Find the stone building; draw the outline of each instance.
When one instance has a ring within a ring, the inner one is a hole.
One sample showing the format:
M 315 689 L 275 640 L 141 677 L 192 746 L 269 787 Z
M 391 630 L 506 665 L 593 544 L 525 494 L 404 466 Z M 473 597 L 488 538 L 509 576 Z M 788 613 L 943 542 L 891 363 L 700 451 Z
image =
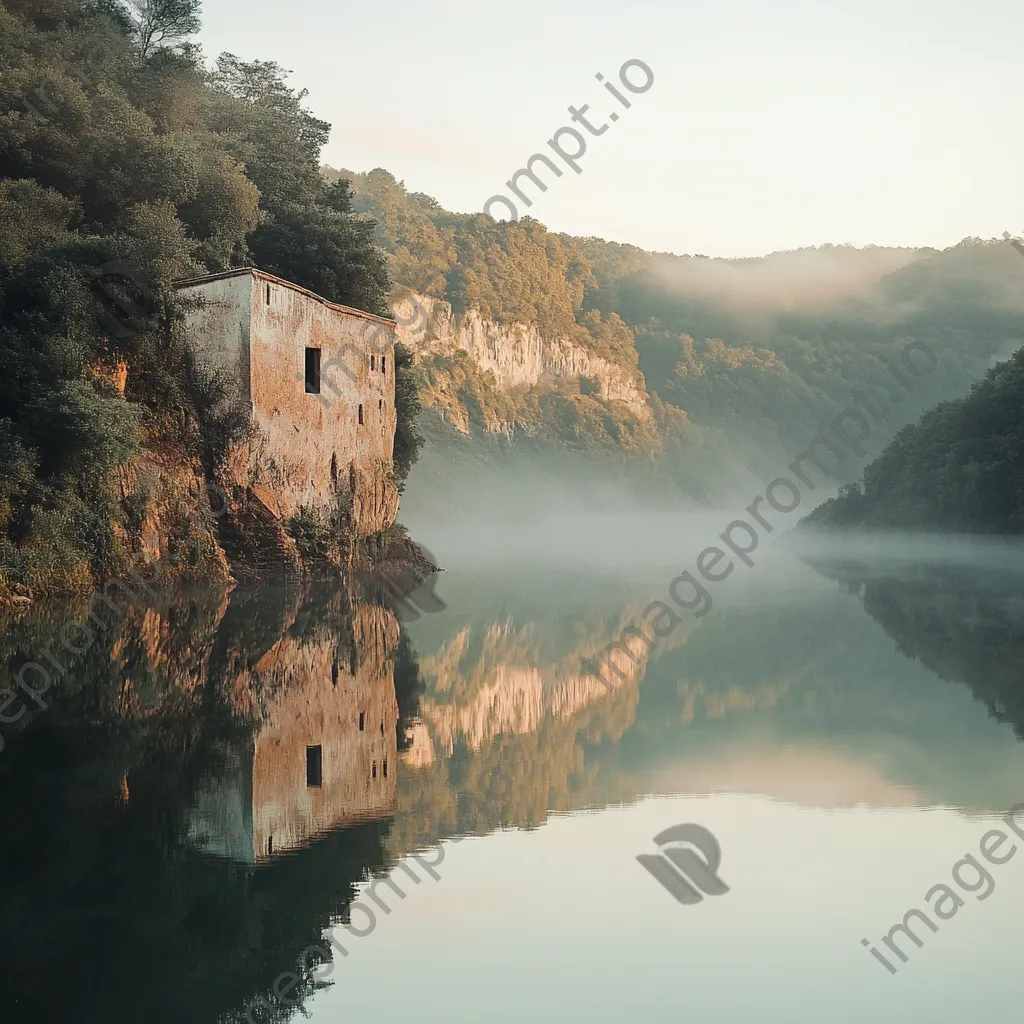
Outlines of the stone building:
M 368 536 L 392 524 L 399 504 L 393 472 L 393 448 L 396 425 L 393 321 L 330 302 L 294 284 L 250 267 L 176 282 L 176 292 L 186 303 L 188 340 L 202 369 L 218 373 L 230 390 L 225 402 L 246 409 L 256 430 L 230 461 L 228 484 L 246 489 L 246 494 L 283 522 L 303 507 L 326 509 L 337 497 L 349 511 L 357 533 Z
M 225 772 L 202 787 L 188 816 L 191 844 L 207 853 L 250 864 L 264 863 L 305 846 L 327 832 L 392 815 L 396 810 L 397 736 L 398 710 L 390 652 L 397 642 L 398 625 L 391 613 L 378 607 L 359 608 L 354 617 L 355 661 L 353 665 L 329 633 L 315 639 L 284 635 L 251 669 L 260 689 L 275 693 L 263 723 L 250 744 L 237 751 Z

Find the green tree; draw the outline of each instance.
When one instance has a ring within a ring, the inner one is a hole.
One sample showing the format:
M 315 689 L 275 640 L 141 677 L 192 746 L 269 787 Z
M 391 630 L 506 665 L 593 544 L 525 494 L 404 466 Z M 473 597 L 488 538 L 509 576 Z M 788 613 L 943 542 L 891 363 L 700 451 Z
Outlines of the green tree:
M 157 47 L 176 44 L 200 31 L 200 0 L 124 0 L 124 6 L 127 11 L 135 40 L 143 57 L 147 56 Z
M 397 423 L 395 436 L 393 461 L 400 488 L 404 487 L 408 475 L 420 452 L 424 439 L 417 426 L 417 421 L 421 411 L 418 383 L 419 377 L 415 370 L 412 354 L 400 344 L 395 347 L 396 395 L 396 413 Z

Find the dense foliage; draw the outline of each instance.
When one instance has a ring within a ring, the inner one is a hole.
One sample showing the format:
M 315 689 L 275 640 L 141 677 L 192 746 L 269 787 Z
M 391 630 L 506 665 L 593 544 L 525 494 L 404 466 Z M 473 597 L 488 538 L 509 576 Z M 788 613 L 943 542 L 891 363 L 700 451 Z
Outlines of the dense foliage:
M 964 532 L 1017 533 L 1024 531 L 1024 348 L 1009 360 L 995 366 L 965 399 L 943 402 L 923 416 L 917 424 L 904 427 L 882 453 L 865 469 L 863 485 L 852 484 L 806 517 L 805 522 L 819 525 L 930 528 Z
M 993 362 L 1024 343 L 1024 268 L 1008 242 L 968 239 L 946 251 L 828 245 L 741 261 L 650 253 L 630 245 L 551 234 L 534 219 L 497 223 L 486 216 L 451 214 L 428 196 L 411 192 L 382 168 L 363 174 L 324 169 L 328 178 L 351 177 L 355 208 L 377 219 L 377 241 L 388 253 L 396 283 L 448 300 L 457 313 L 474 309 L 498 323 L 534 325 L 546 339 L 564 338 L 634 375 L 653 415 L 646 418 L 624 403 L 603 398 L 585 376 L 502 390 L 466 353 L 422 358 L 422 402 L 461 429 L 505 436 L 514 442 L 543 440 L 577 450 L 607 450 L 653 461 L 696 496 L 712 496 L 741 469 L 773 476 L 851 401 L 851 388 L 876 388 L 888 380 L 883 360 L 896 358 L 912 339 L 928 344 L 939 358 L 936 370 L 900 408 L 904 417 L 966 390 Z M 873 431 L 885 442 L 898 425 L 894 420 Z M 851 462 L 845 469 L 850 480 L 861 468 Z
M 210 448 L 196 429 L 217 382 L 196 380 L 181 338 L 179 315 L 167 301 L 174 278 L 254 264 L 338 302 L 385 314 L 390 287 L 384 255 L 373 242 L 373 224 L 354 211 L 346 183 L 326 184 L 319 172 L 319 155 L 330 127 L 311 114 L 278 65 L 223 55 L 209 69 L 196 48 L 181 42 L 199 24 L 196 0 L 164 0 L 121 6 L 112 0 L 5 0 L 0 7 L 0 388 L 0 585 L 18 578 L 43 587 L 74 586 L 113 569 L 124 556 L 124 530 L 139 520 L 141 496 L 126 494 L 120 474 L 144 440 L 182 444 L 201 458 Z

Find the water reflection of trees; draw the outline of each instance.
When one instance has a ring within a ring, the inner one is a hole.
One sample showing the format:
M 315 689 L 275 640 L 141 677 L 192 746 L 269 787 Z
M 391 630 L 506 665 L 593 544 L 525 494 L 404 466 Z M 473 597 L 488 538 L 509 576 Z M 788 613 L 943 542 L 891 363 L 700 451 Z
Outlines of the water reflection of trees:
M 412 740 L 423 731 L 427 701 L 419 659 L 385 599 L 363 588 L 357 596 L 325 585 L 306 589 L 268 588 L 182 595 L 157 608 L 132 609 L 71 664 L 45 711 L 27 716 L 0 757 L 0 787 L 10 818 L 0 837 L 0 864 L 17 884 L 0 895 L 0 932 L 16 939 L 0 971 L 16 1018 L 39 1019 L 210 1021 L 241 1019 L 254 1000 L 270 994 L 274 981 L 344 913 L 361 883 L 411 851 L 457 833 L 484 834 L 503 825 L 538 826 L 551 812 L 629 796 L 625 777 L 603 778 L 591 750 L 620 736 L 632 720 L 641 671 L 616 693 L 589 697 L 578 685 L 580 640 L 557 654 L 534 727 L 516 733 L 497 728 L 472 742 L 448 729 L 453 746 L 426 762 Z M 65 608 L 24 620 L 0 639 L 0 677 L 8 676 L 72 614 Z M 516 663 L 527 634 L 508 633 L 506 641 L 482 645 L 486 657 Z M 309 786 L 308 748 L 320 747 L 318 786 Z M 465 679 L 472 699 L 475 670 Z M 534 639 L 555 641 L 549 628 Z M 483 632 L 497 635 L 489 617 Z
M 1019 573 L 957 565 L 907 565 L 885 569 L 853 563 L 820 562 L 817 567 L 860 598 L 866 611 L 889 635 L 903 654 L 918 661 L 941 678 L 966 684 L 976 699 L 984 704 L 995 719 L 1012 725 L 1018 738 L 1024 739 L 1024 692 L 1020 667 L 1024 650 L 1024 601 Z
M 0 865 L 6 882 L 0 901 L 0 933 L 4 935 L 3 982 L 8 1019 L 203 1021 L 231 1019 L 272 984 L 347 906 L 367 873 L 384 870 L 399 745 L 420 690 L 414 657 L 392 614 L 380 605 L 354 604 L 336 587 L 197 594 L 157 608 L 132 610 L 77 661 L 47 707 L 10 736 L 0 760 L 0 791 L 7 812 L 0 836 Z M 22 621 L 0 641 L 0 663 L 8 673 L 47 641 L 62 618 L 58 611 Z M 322 785 L 308 789 L 305 729 L 319 729 L 325 758 Z M 229 795 L 197 817 L 197 809 L 211 792 Z M 272 854 L 265 845 L 267 827 L 280 836 Z M 348 758 L 340 771 L 331 768 L 331 756 Z M 209 834 L 229 825 L 236 831 L 227 838 Z

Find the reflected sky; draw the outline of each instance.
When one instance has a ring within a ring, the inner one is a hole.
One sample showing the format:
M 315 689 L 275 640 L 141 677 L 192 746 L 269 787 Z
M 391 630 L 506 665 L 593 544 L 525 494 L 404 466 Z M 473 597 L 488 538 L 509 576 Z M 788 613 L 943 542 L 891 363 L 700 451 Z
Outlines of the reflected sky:
M 964 906 L 917 950 L 895 976 L 888 973 L 860 944 L 862 936 L 877 940 L 913 906 L 925 907 L 924 894 L 935 882 L 950 882 L 951 866 L 992 826 L 945 809 L 813 809 L 763 798 L 720 794 L 707 798 L 669 797 L 583 815 L 554 817 L 538 832 L 506 832 L 449 848 L 439 871 L 443 879 L 418 886 L 367 938 L 353 942 L 351 956 L 334 970 L 336 985 L 310 1002 L 314 1020 L 342 1020 L 346 1014 L 379 1014 L 380 993 L 388 990 L 390 1020 L 414 1015 L 424 1021 L 472 1021 L 485 1003 L 489 1020 L 539 1020 L 652 1021 L 696 1015 L 716 1021 L 958 1021 L 1011 1014 L 1016 1003 L 1016 953 L 1024 908 L 1024 855 L 992 870 L 997 886 L 983 903 L 966 893 Z M 698 821 L 719 837 L 723 851 L 721 874 L 731 891 L 691 907 L 678 904 L 635 862 L 635 854 L 654 849 L 649 837 L 669 824 Z M 401 987 L 388 985 L 396 962 L 405 965 Z

